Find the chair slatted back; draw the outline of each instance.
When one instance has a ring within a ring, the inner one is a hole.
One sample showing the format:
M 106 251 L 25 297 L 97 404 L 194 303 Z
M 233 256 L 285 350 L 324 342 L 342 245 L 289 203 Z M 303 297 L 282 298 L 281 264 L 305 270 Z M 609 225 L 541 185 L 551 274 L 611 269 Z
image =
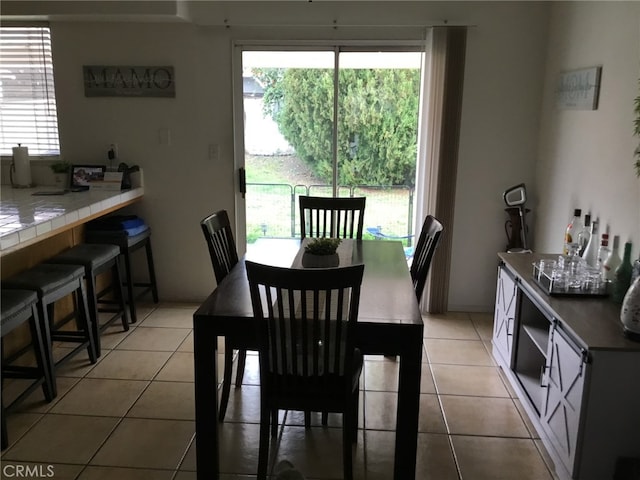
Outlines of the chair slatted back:
M 420 302 L 422 295 L 433 256 L 440 239 L 441 234 L 443 230 L 443 226 L 433 215 L 429 215 L 425 218 L 415 250 L 411 267 L 410 272 L 417 298 Z
M 362 240 L 366 197 L 321 197 L 299 196 L 301 231 L 301 238 L 312 237 L 354 238 Z
M 226 210 L 220 210 L 203 219 L 200 224 L 207 243 L 217 283 L 220 283 L 238 261 L 237 251 L 228 215 Z
M 353 330 L 357 319 L 361 285 L 364 265 L 327 269 L 289 269 L 262 265 L 247 261 L 246 266 L 255 318 L 260 320 L 262 342 L 260 352 L 261 381 L 276 382 L 268 388 L 280 391 L 292 391 L 303 385 L 314 385 L 319 389 L 335 387 L 335 383 L 352 371 L 354 344 Z

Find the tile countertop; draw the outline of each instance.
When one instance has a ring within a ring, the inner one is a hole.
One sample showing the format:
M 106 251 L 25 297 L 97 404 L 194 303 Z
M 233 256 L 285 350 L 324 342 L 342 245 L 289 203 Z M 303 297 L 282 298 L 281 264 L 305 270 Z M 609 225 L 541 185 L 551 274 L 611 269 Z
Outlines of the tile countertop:
M 124 191 L 89 190 L 82 192 L 70 192 L 60 195 L 33 196 L 32 193 L 57 189 L 49 187 L 41 187 L 18 189 L 3 185 L 0 197 L 0 255 L 4 255 L 48 237 L 76 226 L 138 200 L 144 195 L 144 187 L 139 187 Z

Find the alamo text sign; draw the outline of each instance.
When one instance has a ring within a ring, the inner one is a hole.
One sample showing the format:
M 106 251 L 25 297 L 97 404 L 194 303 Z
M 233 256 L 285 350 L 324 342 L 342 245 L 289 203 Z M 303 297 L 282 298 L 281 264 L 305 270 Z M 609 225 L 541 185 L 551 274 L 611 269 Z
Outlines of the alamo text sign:
M 111 97 L 115 96 L 136 97 L 175 97 L 175 79 L 173 66 L 110 66 L 84 65 L 83 70 L 85 97 Z

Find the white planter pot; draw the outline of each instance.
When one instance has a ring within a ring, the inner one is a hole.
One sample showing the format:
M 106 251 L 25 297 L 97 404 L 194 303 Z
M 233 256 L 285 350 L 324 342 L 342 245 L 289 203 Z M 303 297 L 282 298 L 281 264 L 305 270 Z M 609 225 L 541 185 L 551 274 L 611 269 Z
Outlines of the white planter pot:
M 54 185 L 59 188 L 65 188 L 69 187 L 69 174 L 67 173 L 54 173 Z

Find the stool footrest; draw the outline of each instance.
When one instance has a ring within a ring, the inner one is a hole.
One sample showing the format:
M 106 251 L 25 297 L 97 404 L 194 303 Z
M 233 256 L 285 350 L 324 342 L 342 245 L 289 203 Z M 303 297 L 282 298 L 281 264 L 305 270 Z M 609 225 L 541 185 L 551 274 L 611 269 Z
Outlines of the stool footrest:
M 86 333 L 83 331 L 58 331 L 54 332 L 51 332 L 51 336 L 52 340 L 82 343 L 86 343 Z
M 10 365 L 2 367 L 2 378 L 24 378 L 35 379 L 37 378 L 42 380 L 42 373 L 39 368 L 35 367 Z

